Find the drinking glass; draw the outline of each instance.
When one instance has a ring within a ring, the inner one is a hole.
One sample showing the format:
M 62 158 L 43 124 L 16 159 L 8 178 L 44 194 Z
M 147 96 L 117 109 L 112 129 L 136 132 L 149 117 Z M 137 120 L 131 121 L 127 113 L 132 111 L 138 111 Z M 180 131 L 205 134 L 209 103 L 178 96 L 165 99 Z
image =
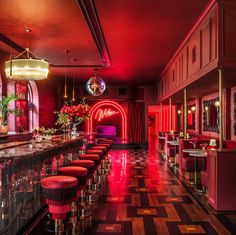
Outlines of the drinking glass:
M 191 141 L 188 143 L 192 144 L 194 149 L 196 149 L 197 142 L 195 141 Z
M 208 144 L 206 143 L 201 143 L 200 145 L 203 151 L 205 151 L 206 148 Z

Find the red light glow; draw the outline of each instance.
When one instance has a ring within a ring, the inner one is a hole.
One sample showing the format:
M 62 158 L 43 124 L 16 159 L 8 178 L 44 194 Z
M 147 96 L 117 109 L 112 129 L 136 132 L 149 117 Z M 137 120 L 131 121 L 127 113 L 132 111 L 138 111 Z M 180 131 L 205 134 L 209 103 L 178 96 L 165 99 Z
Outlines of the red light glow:
M 98 109 L 96 113 L 94 118 L 99 121 L 100 121 L 105 118 L 111 116 L 112 116 L 119 113 L 120 112 L 117 112 L 109 108 L 108 109 L 106 108 L 104 109 Z
M 99 120 L 99 115 L 98 113 L 103 110 L 105 110 L 100 114 L 102 114 L 101 118 L 107 117 L 115 114 L 119 114 L 121 115 L 122 129 L 122 135 L 121 133 L 122 139 L 127 139 L 127 117 L 125 112 L 122 106 L 117 103 L 113 101 L 102 101 L 97 103 L 96 103 L 90 110 L 89 114 L 90 118 L 87 122 L 87 131 L 88 133 L 92 133 L 94 131 L 93 126 L 93 122 L 95 119 Z M 104 106 L 106 107 L 105 109 L 101 109 L 105 107 Z M 112 108 L 107 108 L 109 106 Z M 118 111 L 115 111 L 116 109 Z M 110 115 L 108 113 L 112 114 Z M 107 114 L 108 114 L 108 115 L 104 115 Z M 114 108 L 115 110 L 113 110 Z M 108 111 L 105 111 L 106 110 Z

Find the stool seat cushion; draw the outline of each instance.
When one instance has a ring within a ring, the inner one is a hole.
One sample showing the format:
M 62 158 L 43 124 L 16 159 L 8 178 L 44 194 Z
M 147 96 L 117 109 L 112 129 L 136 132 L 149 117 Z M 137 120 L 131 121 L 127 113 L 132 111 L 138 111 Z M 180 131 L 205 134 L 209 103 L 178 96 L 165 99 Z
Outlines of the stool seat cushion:
M 91 149 L 105 150 L 108 149 L 104 146 L 99 146 L 95 145 L 97 146 L 92 146 Z
M 94 167 L 94 161 L 90 160 L 72 160 L 70 163 L 70 165 L 74 166 L 78 166 L 87 168 Z
M 87 175 L 88 171 L 87 168 L 82 167 L 78 166 L 65 166 L 67 167 L 62 167 L 58 168 L 58 171 L 60 174 L 72 176 L 76 177 L 83 176 Z
M 90 149 L 86 151 L 86 153 L 91 154 L 97 154 L 101 156 L 102 154 L 103 156 L 103 150 Z
M 81 159 L 86 160 L 84 159 L 89 160 L 99 160 L 100 158 L 98 154 L 80 154 L 79 157 Z
M 77 179 L 75 177 L 67 176 L 51 176 L 46 178 L 45 178 L 41 180 L 41 185 L 43 188 L 50 189 L 64 189 L 69 188 L 76 187 L 78 183 Z
M 112 145 L 111 144 L 105 143 L 100 143 L 95 146 L 102 146 L 108 148 Z

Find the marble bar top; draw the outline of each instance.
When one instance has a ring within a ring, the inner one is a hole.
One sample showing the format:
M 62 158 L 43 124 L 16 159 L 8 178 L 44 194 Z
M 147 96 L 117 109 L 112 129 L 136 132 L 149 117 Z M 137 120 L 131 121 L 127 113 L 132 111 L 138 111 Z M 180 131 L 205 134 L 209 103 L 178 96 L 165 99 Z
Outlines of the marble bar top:
M 51 139 L 45 139 L 39 142 L 35 142 L 34 140 L 28 141 L 17 141 L 8 143 L 0 144 L 0 161 L 6 159 L 15 159 L 13 158 L 19 159 L 20 156 L 20 158 L 32 156 L 36 154 L 39 154 L 59 148 L 64 147 L 67 145 L 75 143 L 89 136 L 80 136 L 76 137 L 68 138 L 65 139 L 62 135 L 57 135 L 59 136 L 54 136 L 53 135 Z

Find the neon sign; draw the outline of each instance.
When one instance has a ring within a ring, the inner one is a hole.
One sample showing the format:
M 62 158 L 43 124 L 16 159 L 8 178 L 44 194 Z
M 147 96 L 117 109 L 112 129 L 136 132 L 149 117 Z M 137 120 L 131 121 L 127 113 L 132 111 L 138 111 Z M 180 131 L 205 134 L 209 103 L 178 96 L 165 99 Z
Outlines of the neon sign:
M 108 117 L 112 116 L 119 113 L 119 112 L 113 110 L 109 108 L 107 109 L 108 108 L 103 109 L 99 108 L 101 109 L 98 109 L 95 115 L 95 120 L 96 118 L 99 122 L 100 121 L 105 118 Z
M 125 140 L 127 139 L 127 119 L 126 114 L 122 106 L 116 102 L 112 101 L 107 101 L 107 100 L 105 101 L 101 101 L 97 103 L 91 108 L 89 112 L 90 118 L 87 123 L 86 126 L 86 130 L 88 133 L 92 133 L 94 129 L 93 125 L 94 125 L 93 121 L 96 113 L 98 109 L 103 108 L 108 106 L 113 107 L 118 111 L 121 116 L 121 121 L 122 129 L 121 127 L 122 133 L 121 131 L 122 139 Z

